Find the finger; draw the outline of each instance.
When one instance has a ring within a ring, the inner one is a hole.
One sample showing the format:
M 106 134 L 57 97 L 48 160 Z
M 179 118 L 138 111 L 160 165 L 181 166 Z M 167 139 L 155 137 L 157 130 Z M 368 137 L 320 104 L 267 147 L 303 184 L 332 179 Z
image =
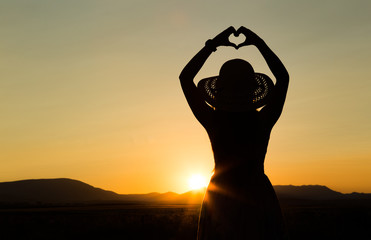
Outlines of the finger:
M 232 26 L 231 26 L 225 30 L 225 32 L 231 34 L 236 32 L 235 28 Z
M 237 30 L 233 28 L 235 27 L 231 26 L 228 28 L 226 29 L 231 32 L 235 32 Z
M 246 42 L 241 43 L 236 47 L 238 48 L 242 48 L 240 47 L 251 45 L 248 41 L 244 41 Z
M 241 33 L 242 33 L 244 32 L 248 29 L 243 26 L 242 26 L 235 32 L 239 34 L 238 35 Z
M 242 34 L 243 27 L 241 25 L 241 27 L 237 29 L 236 33 L 240 34 L 241 32 Z
M 235 48 L 239 47 L 234 43 L 229 42 L 226 46 L 231 46 Z
M 221 45 L 226 46 L 238 47 L 237 46 L 236 44 L 231 42 L 228 40 L 226 41 Z

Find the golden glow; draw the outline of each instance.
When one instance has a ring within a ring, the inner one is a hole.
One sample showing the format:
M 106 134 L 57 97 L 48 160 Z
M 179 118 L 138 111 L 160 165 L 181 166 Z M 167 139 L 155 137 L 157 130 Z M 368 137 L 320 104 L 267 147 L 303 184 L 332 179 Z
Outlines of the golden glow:
M 201 189 L 199 188 L 207 187 L 208 183 L 207 178 L 205 176 L 198 174 L 194 174 L 189 178 L 188 182 L 189 184 L 189 188 L 192 190 Z
M 57 5 L 49 1 L 28 1 L 30 7 L 20 7 L 19 1 L 1 1 L 0 94 L 0 182 L 34 178 L 73 178 L 101 188 L 121 193 L 184 192 L 190 190 L 189 177 L 197 172 L 209 179 L 214 165 L 213 154 L 207 133 L 194 117 L 184 97 L 178 77 L 185 64 L 199 51 L 206 40 L 214 37 L 227 26 L 232 25 L 237 28 L 243 24 L 262 37 L 287 67 L 290 75 L 290 84 L 284 110 L 271 135 L 265 163 L 265 171 L 273 185 L 321 184 L 342 192 L 371 192 L 370 174 L 371 170 L 371 107 L 371 86 L 369 64 L 371 60 L 371 49 L 369 45 L 371 23 L 368 3 L 356 4 L 352 1 L 339 1 L 331 0 L 319 8 L 315 1 L 274 1 L 268 5 L 261 1 L 243 1 L 233 4 L 219 4 L 209 11 L 213 1 L 206 0 L 195 10 L 193 1 L 183 1 L 181 5 L 162 1 L 148 1 L 149 6 L 143 8 L 140 1 L 116 1 L 111 4 L 101 1 L 88 1 L 78 4 L 60 0 Z M 195 80 L 217 75 L 222 64 L 228 60 L 238 58 L 248 60 L 256 71 L 273 76 L 263 57 L 255 47 L 247 46 L 236 51 L 233 47 L 220 47 L 205 63 Z M 220 15 L 225 16 L 228 22 L 221 23 Z M 261 12 L 265 13 L 264 21 L 259 21 Z M 312 14 L 301 14 L 304 9 Z M 344 29 L 350 30 L 346 35 Z

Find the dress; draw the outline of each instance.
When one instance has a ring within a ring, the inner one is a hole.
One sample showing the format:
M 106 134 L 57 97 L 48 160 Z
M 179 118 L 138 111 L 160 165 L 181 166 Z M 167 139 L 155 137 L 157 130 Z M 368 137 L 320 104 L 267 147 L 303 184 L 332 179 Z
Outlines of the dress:
M 243 112 L 233 112 L 215 111 L 204 126 L 209 136 L 214 154 L 215 166 L 215 172 L 209 184 L 201 209 L 197 239 L 201 240 L 210 239 L 214 240 L 223 239 L 256 239 L 285 239 L 282 215 L 278 200 L 271 184 L 264 172 L 264 162 L 271 130 L 274 124 L 264 119 L 264 115 L 255 110 Z

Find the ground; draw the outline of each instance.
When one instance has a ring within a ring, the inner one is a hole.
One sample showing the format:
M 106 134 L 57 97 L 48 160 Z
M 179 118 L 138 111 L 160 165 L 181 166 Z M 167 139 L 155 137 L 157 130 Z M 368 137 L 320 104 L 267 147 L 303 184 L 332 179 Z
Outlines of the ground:
M 138 204 L 81 204 L 66 206 L 44 206 L 24 207 L 16 206 L 0 208 L 0 239 L 106 239 L 159 239 L 164 240 L 169 239 L 184 240 L 196 239 L 198 215 L 201 206 L 199 205 Z M 343 202 L 309 202 L 301 203 L 283 201 L 282 207 L 290 239 L 298 240 L 313 239 L 371 239 L 371 205 L 369 201 L 355 203 Z

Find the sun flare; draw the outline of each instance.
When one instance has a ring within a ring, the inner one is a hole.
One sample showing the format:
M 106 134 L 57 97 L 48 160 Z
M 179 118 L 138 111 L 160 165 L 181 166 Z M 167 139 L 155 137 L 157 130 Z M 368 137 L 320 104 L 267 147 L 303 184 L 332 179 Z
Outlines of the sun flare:
M 199 189 L 205 187 L 207 187 L 208 183 L 207 178 L 202 175 L 198 174 L 193 174 L 195 175 L 190 176 L 189 181 L 188 179 L 189 187 L 192 191 L 193 190 Z

